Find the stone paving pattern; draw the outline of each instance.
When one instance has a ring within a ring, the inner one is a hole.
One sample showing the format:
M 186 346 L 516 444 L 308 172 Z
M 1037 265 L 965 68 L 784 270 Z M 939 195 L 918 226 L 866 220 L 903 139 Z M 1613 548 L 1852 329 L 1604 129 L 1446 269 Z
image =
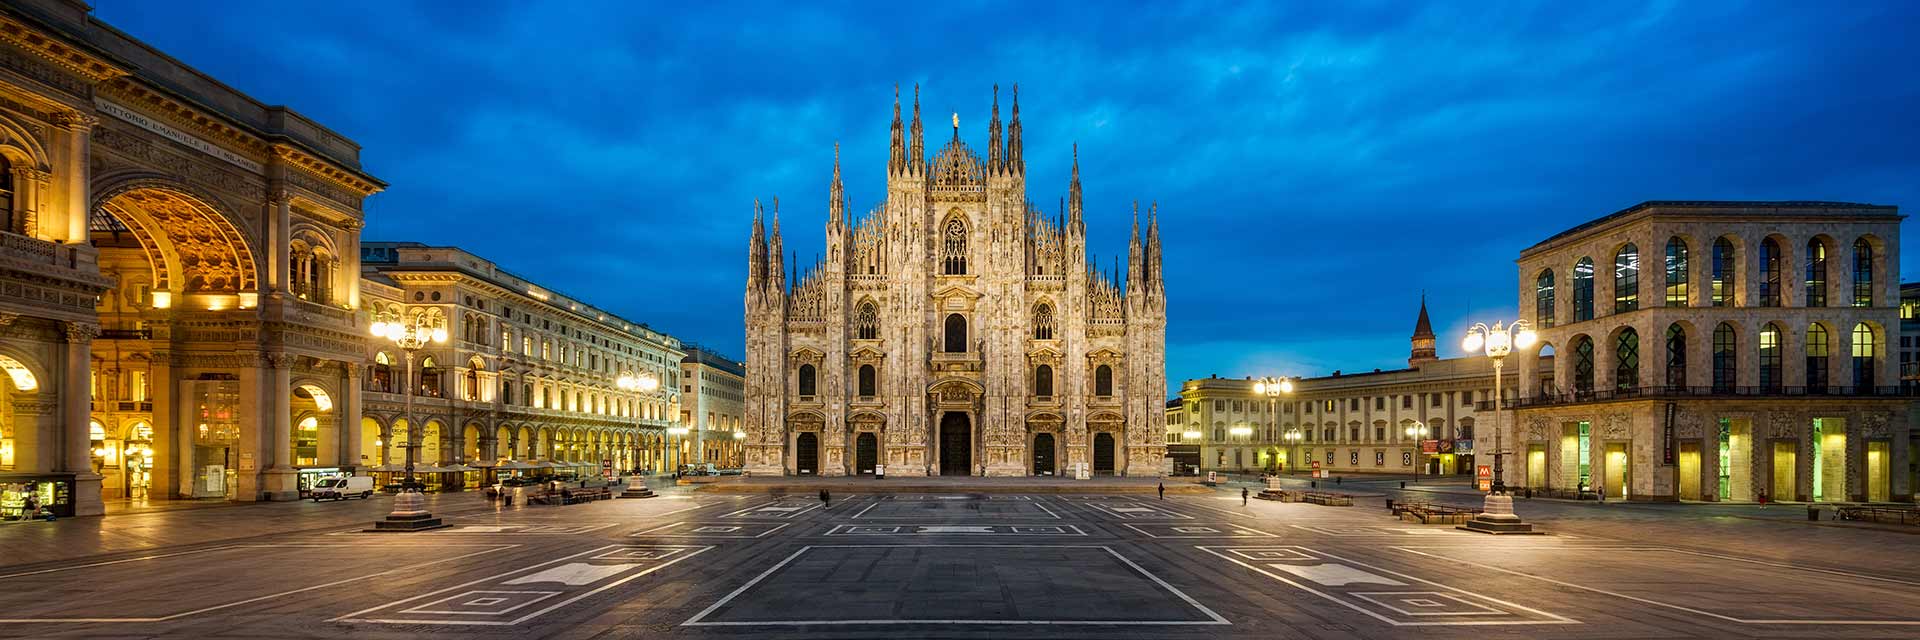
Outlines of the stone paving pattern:
M 420 534 L 360 534 L 391 502 L 281 503 L 209 508 L 129 510 L 110 517 L 0 525 L 0 637 L 407 638 L 732 638 L 747 634 L 768 638 L 1684 638 L 1913 638 L 1920 632 L 1920 530 L 1807 521 L 1805 506 L 1610 504 L 1519 499 L 1516 509 L 1554 536 L 1491 537 L 1396 521 L 1383 509 L 1386 498 L 1475 505 L 1478 494 L 1455 481 L 1428 480 L 1402 490 L 1397 479 L 1355 479 L 1319 488 L 1357 495 L 1354 508 L 1262 502 L 1241 506 L 1238 484 L 1201 494 L 1108 494 L 864 493 L 852 482 L 824 509 L 813 495 L 712 494 L 672 486 L 659 499 L 606 501 L 563 507 L 498 507 L 474 493 L 433 496 L 429 506 L 452 527 Z

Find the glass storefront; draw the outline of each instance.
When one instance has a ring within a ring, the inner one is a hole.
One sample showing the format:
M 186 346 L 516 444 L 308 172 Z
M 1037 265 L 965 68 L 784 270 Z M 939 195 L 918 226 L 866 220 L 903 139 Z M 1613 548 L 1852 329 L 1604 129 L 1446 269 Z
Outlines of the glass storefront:
M 25 508 L 30 496 L 43 513 L 50 513 L 57 517 L 73 517 L 73 477 L 66 475 L 40 475 L 0 474 L 0 520 L 20 520 L 30 517 Z

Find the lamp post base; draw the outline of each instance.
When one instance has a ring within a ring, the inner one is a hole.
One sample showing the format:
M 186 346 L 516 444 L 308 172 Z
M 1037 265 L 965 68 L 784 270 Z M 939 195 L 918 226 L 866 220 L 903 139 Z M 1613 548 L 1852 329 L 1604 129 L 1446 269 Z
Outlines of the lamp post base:
M 362 530 L 366 532 L 414 532 L 442 528 L 448 526 L 440 518 L 432 516 L 426 509 L 424 495 L 416 491 L 405 491 L 395 496 L 394 511 L 384 520 L 376 521 L 373 528 Z
M 1467 523 L 1456 528 L 1460 530 L 1497 535 L 1542 535 L 1546 532 L 1534 530 L 1532 524 L 1524 522 L 1513 512 L 1511 495 L 1503 493 L 1488 493 L 1483 504 L 1483 512 Z
M 657 494 L 648 487 L 644 479 L 639 479 L 629 478 L 619 497 L 623 499 L 629 499 L 650 498 L 657 497 Z

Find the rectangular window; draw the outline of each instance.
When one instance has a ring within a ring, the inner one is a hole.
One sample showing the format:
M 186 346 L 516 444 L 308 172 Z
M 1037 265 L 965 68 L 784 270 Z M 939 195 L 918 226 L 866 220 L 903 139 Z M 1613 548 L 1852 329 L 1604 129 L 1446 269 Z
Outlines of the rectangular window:
M 1349 410 L 1354 411 L 1359 411 L 1361 408 L 1361 400 L 1358 398 L 1352 398 L 1349 403 Z
M 1430 394 L 1430 407 L 1439 407 L 1443 406 L 1444 394 L 1440 393 Z
M 1384 396 L 1374 397 L 1374 410 L 1385 410 L 1385 400 Z
M 1403 395 L 1401 399 L 1401 408 L 1406 409 L 1412 408 L 1412 395 Z

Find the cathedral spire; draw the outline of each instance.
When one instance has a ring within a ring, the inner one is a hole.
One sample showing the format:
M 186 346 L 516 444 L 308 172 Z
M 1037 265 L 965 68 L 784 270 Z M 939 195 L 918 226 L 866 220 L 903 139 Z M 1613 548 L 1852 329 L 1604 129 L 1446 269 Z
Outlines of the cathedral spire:
M 768 266 L 768 275 L 772 290 L 777 293 L 784 294 L 786 290 L 784 255 L 779 218 L 779 200 L 776 196 L 773 200 L 773 212 L 768 251 L 772 263 Z
M 1132 227 L 1130 240 L 1128 272 L 1126 285 L 1129 291 L 1138 291 L 1142 287 L 1144 274 L 1143 251 L 1141 240 L 1137 199 L 1133 204 Z
M 901 171 L 905 163 L 905 149 L 903 139 L 903 128 L 901 116 L 901 108 L 899 92 L 899 87 L 896 83 L 894 88 L 895 98 L 891 128 L 891 137 L 889 163 L 889 172 L 896 173 Z
M 1157 211 L 1157 201 L 1150 206 L 1146 253 L 1146 260 L 1149 271 L 1147 278 L 1156 294 L 1164 293 L 1164 284 L 1162 279 L 1160 237 L 1158 232 Z
M 754 202 L 754 213 L 752 225 L 752 233 L 750 241 L 750 252 L 748 283 L 749 289 L 756 289 L 760 287 L 766 277 L 768 248 L 766 242 L 765 230 L 763 220 L 763 211 L 760 201 L 756 198 Z
M 916 175 L 924 174 L 926 162 L 919 94 L 919 87 L 916 82 L 910 134 L 909 154 L 907 159 L 909 172 Z
M 1024 174 L 1024 166 L 1022 148 L 1022 131 L 1018 98 L 1018 83 L 1013 84 L 1011 116 L 1008 131 L 1009 138 L 1006 146 L 1005 163 L 1011 173 Z
M 998 85 L 994 84 L 993 89 L 992 113 L 989 128 L 988 170 L 997 174 L 1001 168 L 1003 158 L 1002 133 L 998 100 Z
M 845 198 L 844 189 L 841 177 L 840 156 L 840 144 L 836 141 L 834 147 L 834 160 L 832 181 L 830 187 L 830 216 L 829 223 L 830 227 L 837 228 L 844 225 L 845 213 Z
M 1076 142 L 1073 146 L 1073 158 L 1067 210 L 1069 222 L 1077 231 L 1083 229 L 1082 207 L 1083 207 L 1079 168 Z

